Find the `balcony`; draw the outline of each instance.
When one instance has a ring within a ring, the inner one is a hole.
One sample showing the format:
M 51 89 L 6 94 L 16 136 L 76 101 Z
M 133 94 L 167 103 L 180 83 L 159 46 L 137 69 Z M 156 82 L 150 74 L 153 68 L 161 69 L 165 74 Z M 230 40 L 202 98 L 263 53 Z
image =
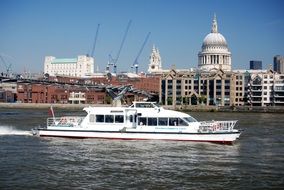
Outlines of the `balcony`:
M 275 88 L 274 91 L 277 92 L 284 92 L 284 88 Z
M 249 90 L 256 92 L 261 92 L 263 90 L 260 88 L 256 88 L 258 89 L 252 88 Z
M 261 100 L 252 100 L 249 102 L 254 103 L 261 103 L 263 101 Z

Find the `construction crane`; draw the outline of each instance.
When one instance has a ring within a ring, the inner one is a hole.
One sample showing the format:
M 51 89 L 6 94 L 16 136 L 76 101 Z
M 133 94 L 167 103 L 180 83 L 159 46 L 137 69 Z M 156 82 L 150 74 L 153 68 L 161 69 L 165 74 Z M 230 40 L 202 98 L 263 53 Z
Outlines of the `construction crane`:
M 120 47 L 116 56 L 116 58 L 114 58 L 110 55 L 112 54 L 109 54 L 109 59 L 106 70 L 109 71 L 111 65 L 112 66 L 113 66 L 114 73 L 116 74 L 117 72 L 117 62 L 118 60 L 122 49 L 126 38 L 131 24 L 132 23 L 131 19 L 128 23 L 127 27 L 124 34 L 122 41 L 120 45 Z
M 100 24 L 98 24 L 95 36 L 93 45 L 90 56 L 93 57 L 94 57 L 94 54 L 96 46 L 98 34 L 99 32 Z
M 146 42 L 147 42 L 149 37 L 151 33 L 152 32 L 149 32 L 146 37 L 137 55 L 135 59 L 132 67 L 130 68 L 135 68 L 135 73 L 138 74 L 138 68 L 139 66 L 138 59 L 140 56 L 145 46 Z
M 10 74 L 11 69 L 12 65 L 12 63 L 10 63 L 8 64 L 6 60 L 5 60 L 3 55 L 1 54 L 0 53 L 0 58 L 6 70 L 6 74 L 5 72 L 6 76 L 9 76 Z M 0 74 L 3 75 L 3 72 Z

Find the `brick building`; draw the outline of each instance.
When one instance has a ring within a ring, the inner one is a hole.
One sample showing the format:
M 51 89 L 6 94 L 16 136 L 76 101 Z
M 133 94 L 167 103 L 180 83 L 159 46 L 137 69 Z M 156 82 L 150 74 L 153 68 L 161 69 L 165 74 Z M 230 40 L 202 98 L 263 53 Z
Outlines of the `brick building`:
M 47 79 L 50 81 L 57 82 L 54 84 L 42 84 L 19 83 L 17 87 L 17 101 L 25 103 L 63 103 L 61 104 L 70 103 L 76 103 L 97 104 L 110 103 L 110 99 L 108 95 L 104 89 L 94 88 L 88 85 L 102 85 L 119 86 L 132 85 L 135 89 L 143 90 L 149 93 L 154 93 L 158 94 L 160 85 L 159 77 L 150 77 L 127 74 L 121 74 L 114 76 L 102 75 L 98 77 L 88 78 L 83 78 L 62 76 L 50 77 Z M 127 93 L 126 95 L 127 99 L 131 101 L 136 100 L 140 100 L 144 98 L 142 94 L 137 94 Z

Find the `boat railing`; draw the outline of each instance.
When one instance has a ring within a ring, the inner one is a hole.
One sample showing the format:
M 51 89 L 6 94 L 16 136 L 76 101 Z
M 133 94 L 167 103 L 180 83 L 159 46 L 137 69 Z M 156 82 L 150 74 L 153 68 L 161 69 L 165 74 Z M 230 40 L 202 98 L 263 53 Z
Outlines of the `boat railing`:
M 204 121 L 200 122 L 199 132 L 229 132 L 233 130 L 235 125 L 237 122 L 237 120 L 232 120 L 230 121 Z
M 47 118 L 47 127 L 75 127 L 80 125 L 83 120 L 84 117 L 72 116 L 66 116 L 64 117 L 53 117 Z

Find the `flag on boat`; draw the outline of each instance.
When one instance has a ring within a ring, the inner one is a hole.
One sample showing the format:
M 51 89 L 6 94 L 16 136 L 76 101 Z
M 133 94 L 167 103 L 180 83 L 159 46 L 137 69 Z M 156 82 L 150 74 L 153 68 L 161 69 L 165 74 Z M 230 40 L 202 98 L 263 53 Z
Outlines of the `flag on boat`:
M 48 115 L 54 117 L 54 115 L 53 106 L 51 105 L 48 111 Z

